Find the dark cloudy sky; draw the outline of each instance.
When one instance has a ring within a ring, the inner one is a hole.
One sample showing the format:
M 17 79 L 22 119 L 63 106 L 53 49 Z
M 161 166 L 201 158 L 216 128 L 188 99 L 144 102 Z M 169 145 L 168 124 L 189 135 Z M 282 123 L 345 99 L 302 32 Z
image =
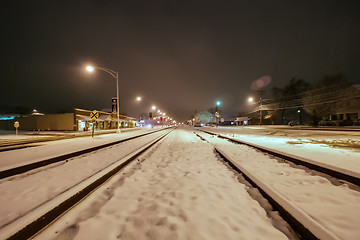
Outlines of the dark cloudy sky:
M 188 1 L 128 1 L 13 1 L 1 2 L 1 86 L 0 105 L 24 106 L 48 113 L 64 111 L 69 112 L 75 107 L 89 109 L 105 109 L 111 107 L 111 97 L 116 97 L 116 81 L 105 72 L 86 73 L 83 68 L 88 64 L 110 68 L 119 72 L 120 84 L 120 111 L 135 117 L 142 112 L 147 112 L 152 102 L 179 120 L 186 120 L 195 110 L 202 111 L 214 107 L 216 99 L 222 101 L 221 111 L 228 117 L 246 109 L 246 97 L 257 94 L 250 89 L 251 83 L 265 75 L 269 75 L 273 81 L 266 88 L 281 87 L 293 77 L 302 78 L 313 84 L 326 74 L 344 73 L 352 82 L 360 82 L 360 0 L 310 0 L 252 1 L 248 0 Z M 135 102 L 137 94 L 148 99 L 141 104 Z

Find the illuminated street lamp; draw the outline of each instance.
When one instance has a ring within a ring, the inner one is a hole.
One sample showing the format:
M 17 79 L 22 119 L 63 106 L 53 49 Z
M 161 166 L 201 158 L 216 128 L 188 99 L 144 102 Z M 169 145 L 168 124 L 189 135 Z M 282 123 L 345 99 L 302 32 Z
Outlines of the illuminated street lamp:
M 302 113 L 300 109 L 296 112 L 299 113 L 299 123 L 301 126 L 302 122 Z
M 260 120 L 259 124 L 261 127 L 262 123 L 263 116 L 262 112 L 263 108 L 263 99 L 264 91 L 259 91 L 260 95 L 259 102 L 260 106 L 259 104 L 259 122 Z M 252 103 L 254 102 L 254 98 L 253 97 L 249 97 L 251 98 L 248 98 L 248 102 Z
M 120 130 L 119 111 L 119 104 L 120 106 L 119 99 L 119 89 L 118 72 L 115 71 L 107 68 L 101 67 L 91 66 L 87 66 L 86 69 L 88 72 L 92 72 L 95 70 L 93 69 L 98 69 L 104 71 L 108 73 L 116 79 L 117 93 L 117 131 L 118 133 L 122 132 Z
M 156 106 L 154 104 L 152 107 L 152 110 L 156 110 Z
M 215 120 L 217 127 L 219 123 L 219 119 L 220 115 L 218 110 L 218 106 L 222 105 L 221 104 L 221 102 L 220 101 L 216 101 L 215 112 Z
M 141 101 L 142 99 L 139 95 L 136 99 L 137 101 Z

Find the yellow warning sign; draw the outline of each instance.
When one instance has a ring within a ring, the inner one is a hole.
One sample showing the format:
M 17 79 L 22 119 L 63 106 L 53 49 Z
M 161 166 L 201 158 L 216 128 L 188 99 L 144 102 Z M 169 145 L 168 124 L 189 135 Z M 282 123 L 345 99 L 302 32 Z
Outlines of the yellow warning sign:
M 96 120 L 99 116 L 99 112 L 98 112 L 95 110 L 91 112 L 90 115 L 91 118 Z

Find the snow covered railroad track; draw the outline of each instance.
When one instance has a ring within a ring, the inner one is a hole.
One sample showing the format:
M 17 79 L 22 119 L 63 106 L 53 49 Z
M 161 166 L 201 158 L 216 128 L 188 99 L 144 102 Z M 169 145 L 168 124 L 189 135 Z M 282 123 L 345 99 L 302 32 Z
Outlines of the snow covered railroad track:
M 39 144 L 44 142 L 55 141 L 66 139 L 69 139 L 83 137 L 88 137 L 92 135 L 93 134 L 89 131 L 90 132 L 84 132 L 52 133 L 46 133 L 36 134 L 38 133 L 24 135 L 25 137 L 26 138 L 14 139 L 0 139 L 0 152 L 5 151 L 24 148 L 27 147 L 31 147 L 34 143 Z M 95 137 L 96 136 L 103 135 L 111 133 L 116 133 L 116 130 L 104 130 L 102 131 L 98 131 L 94 132 Z M 124 132 L 134 131 L 137 129 L 133 128 L 135 129 L 131 129 L 121 130 Z
M 360 191 L 359 187 L 311 170 L 287 162 L 277 156 L 276 157 L 260 152 L 245 145 L 236 146 L 233 142 L 228 141 L 223 137 L 216 137 L 216 134 L 209 135 L 203 132 L 194 133 L 205 141 L 210 143 L 224 160 L 233 168 L 244 176 L 254 187 L 258 188 L 264 197 L 273 205 L 274 209 L 279 211 L 282 216 L 300 235 L 304 239 L 358 239 L 360 232 L 358 228 L 360 216 Z
M 57 218 L 88 196 L 94 191 L 145 152 L 152 148 L 155 144 L 169 134 L 173 129 L 168 129 L 164 134 L 163 131 L 157 131 L 153 134 L 144 134 L 142 138 L 137 138 L 137 141 L 131 144 L 127 141 L 118 146 L 113 146 L 104 151 L 97 152 L 83 156 L 75 161 L 70 161 L 65 164 L 58 164 L 58 167 L 47 167 L 46 170 L 26 175 L 21 175 L 10 178 L 4 179 L 0 181 L 0 205 L 6 208 L 0 208 L 0 239 L 26 239 L 30 238 Z M 88 165 L 81 169 L 74 169 L 77 167 L 71 165 L 66 168 L 64 166 L 71 163 L 82 160 L 85 165 L 88 158 Z M 90 163 L 95 164 L 97 166 L 90 166 Z M 61 167 L 64 169 L 55 171 Z M 66 183 L 59 182 L 60 179 Z M 83 176 L 78 176 L 81 172 Z M 89 166 L 93 168 L 88 170 Z
M 18 166 L 6 169 L 1 169 L 0 172 L 0 179 L 1 179 L 13 176 L 19 174 L 23 173 L 39 168 L 62 161 L 66 161 L 68 159 L 92 152 L 112 146 L 118 144 L 135 139 L 141 137 L 161 131 L 168 129 L 166 128 L 158 130 L 157 130 L 150 132 L 145 133 L 127 138 L 108 143 L 85 149 L 79 150 L 81 151 L 76 151 L 62 155 L 42 160 L 36 161 L 26 164 L 22 164 Z
M 347 181 L 356 185 L 360 187 L 360 174 L 344 169 L 322 163 L 313 161 L 309 159 L 302 158 L 291 154 L 279 151 L 255 144 L 247 142 L 220 134 L 218 134 L 203 130 L 203 132 L 228 140 L 235 143 L 244 145 L 252 147 L 260 151 L 280 158 L 294 163 L 298 165 L 301 165 L 313 170 L 323 173 L 341 180 Z
M 39 240 L 62 239 L 82 240 L 113 239 L 129 240 L 138 239 L 180 239 L 212 240 L 225 239 L 229 240 L 248 239 L 289 239 L 294 240 L 298 239 L 287 223 L 275 212 L 271 211 L 270 206 L 263 198 L 258 191 L 242 181 L 241 176 L 225 166 L 211 145 L 202 141 L 187 128 L 179 127 L 151 150 L 139 157 L 137 161 L 115 176 L 87 198 L 33 238 Z

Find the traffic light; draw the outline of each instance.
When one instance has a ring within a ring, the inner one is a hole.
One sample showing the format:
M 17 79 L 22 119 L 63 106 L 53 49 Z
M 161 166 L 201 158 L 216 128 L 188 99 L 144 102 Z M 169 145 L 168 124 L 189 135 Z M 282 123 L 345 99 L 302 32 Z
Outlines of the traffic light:
M 152 119 L 153 117 L 153 116 L 152 112 L 149 112 L 149 119 Z

